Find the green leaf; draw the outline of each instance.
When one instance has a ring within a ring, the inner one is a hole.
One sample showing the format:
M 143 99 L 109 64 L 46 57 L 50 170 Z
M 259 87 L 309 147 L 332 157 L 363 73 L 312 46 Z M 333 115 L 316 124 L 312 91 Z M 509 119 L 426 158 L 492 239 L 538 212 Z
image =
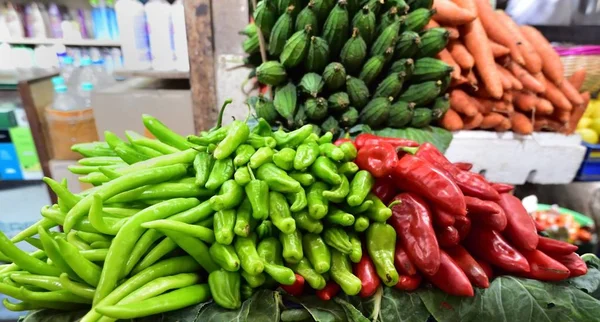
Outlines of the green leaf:
M 510 276 L 503 276 L 495 279 L 487 290 L 476 289 L 476 295 L 471 298 L 465 298 L 448 295 L 437 289 L 419 291 L 420 298 L 436 320 L 441 321 L 456 322 L 483 321 L 487 322 L 504 321 L 524 321 L 549 322 L 558 321 L 565 322 L 594 321 L 600 314 L 600 302 L 587 294 L 565 283 L 554 284 L 528 279 L 523 279 Z
M 348 321 L 347 314 L 342 306 L 333 301 L 323 301 L 315 296 L 306 296 L 301 298 L 291 297 L 286 297 L 286 300 L 296 303 L 305 308 L 316 322 L 343 322 Z
M 588 270 L 587 274 L 577 277 L 568 280 L 568 283 L 580 290 L 589 294 L 593 297 L 600 300 L 600 259 L 593 254 L 585 254 L 581 257 L 586 263 Z
M 431 315 L 426 308 L 418 294 L 414 292 L 410 293 L 396 290 L 392 288 L 381 287 L 376 294 L 368 298 L 361 298 L 356 296 L 347 298 L 349 302 L 362 312 L 362 314 L 372 321 L 389 322 L 397 321 L 404 322 L 426 322 Z
M 348 319 L 347 321 L 354 322 L 370 322 L 368 321 L 370 320 L 363 316 L 363 314 L 355 307 L 349 303 L 342 299 L 338 297 L 334 298 L 335 302 L 339 304 L 344 310 Z
M 228 310 L 221 307 L 213 302 L 209 302 L 210 304 L 205 306 L 195 315 L 193 320 L 176 320 L 182 322 L 186 321 L 201 322 L 237 321 L 241 322 L 250 321 L 279 321 L 280 317 L 280 309 L 279 304 L 281 300 L 281 296 L 279 292 L 267 290 L 260 290 L 254 294 L 251 298 L 243 302 L 242 307 L 238 310 Z
M 45 309 L 47 310 L 40 310 L 31 312 L 23 318 L 18 321 L 21 322 L 62 322 L 77 321 L 86 314 L 89 310 L 82 310 L 69 312 L 53 310 Z
M 413 140 L 419 143 L 429 142 L 435 145 L 440 151 L 445 152 L 452 140 L 452 133 L 442 128 L 431 126 L 421 128 L 406 128 L 402 129 L 386 128 L 376 131 L 374 131 L 374 134 L 381 136 L 400 138 L 405 138 Z

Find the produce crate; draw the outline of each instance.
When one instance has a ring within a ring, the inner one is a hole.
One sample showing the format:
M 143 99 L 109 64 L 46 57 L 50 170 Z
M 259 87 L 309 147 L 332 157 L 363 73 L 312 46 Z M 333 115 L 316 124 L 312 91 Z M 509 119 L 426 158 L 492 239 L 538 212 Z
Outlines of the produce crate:
M 600 144 L 591 144 L 583 142 L 583 146 L 585 146 L 586 150 L 583 162 L 577 174 L 576 179 L 580 181 L 596 181 L 600 180 Z
M 500 133 L 481 131 L 460 131 L 454 133 L 454 138 L 445 154 L 452 162 L 469 162 L 473 164 L 473 171 L 482 173 L 488 180 L 513 184 L 523 184 L 527 182 L 543 184 L 564 184 L 572 182 L 586 153 L 585 147 L 580 144 L 581 140 L 578 135 L 565 135 L 557 133 L 539 132 L 526 136 L 518 135 L 511 132 Z

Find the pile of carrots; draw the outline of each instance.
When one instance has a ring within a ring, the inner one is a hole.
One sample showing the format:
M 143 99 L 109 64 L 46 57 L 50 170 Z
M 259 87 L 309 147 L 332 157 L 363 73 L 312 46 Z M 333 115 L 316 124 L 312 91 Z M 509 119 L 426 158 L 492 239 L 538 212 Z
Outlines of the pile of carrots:
M 436 12 L 428 28 L 441 26 L 449 30 L 451 39 L 447 47 L 437 57 L 454 67 L 450 92 L 451 108 L 440 121 L 441 126 L 451 131 L 481 129 L 503 132 L 511 130 L 524 135 L 543 130 L 570 134 L 574 131 L 579 120 L 583 114 L 590 98 L 589 92 L 579 93 L 585 77 L 585 70 L 581 70 L 566 78 L 559 56 L 548 41 L 539 31 L 530 26 L 519 26 L 503 11 L 493 9 L 488 0 L 434 0 L 434 7 Z

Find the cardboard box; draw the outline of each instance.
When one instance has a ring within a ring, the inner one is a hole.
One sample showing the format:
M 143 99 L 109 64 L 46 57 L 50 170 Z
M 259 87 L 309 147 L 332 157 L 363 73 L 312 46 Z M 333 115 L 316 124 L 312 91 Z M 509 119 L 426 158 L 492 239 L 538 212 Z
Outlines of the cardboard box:
M 92 101 L 99 139 L 104 140 L 104 131 L 109 130 L 124 138 L 124 132 L 129 129 L 144 135 L 144 128 L 141 118 L 142 114 L 150 114 L 181 135 L 188 135 L 195 132 L 191 96 L 188 80 L 172 81 L 142 78 L 132 78 L 105 89 L 93 92 Z

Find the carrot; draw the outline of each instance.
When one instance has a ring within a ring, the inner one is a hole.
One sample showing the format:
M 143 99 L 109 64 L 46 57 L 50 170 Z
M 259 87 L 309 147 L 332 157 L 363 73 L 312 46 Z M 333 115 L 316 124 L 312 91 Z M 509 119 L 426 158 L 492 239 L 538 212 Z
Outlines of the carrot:
M 570 111 L 558 110 L 557 108 L 552 115 L 553 118 L 563 124 L 568 124 L 570 120 L 571 115 Z
M 514 62 L 510 62 L 508 66 L 509 69 L 517 78 L 523 85 L 524 89 L 526 89 L 538 93 L 542 93 L 546 90 L 544 84 L 542 84 L 535 78 L 524 69 L 520 66 Z
M 452 78 L 455 79 L 459 79 L 461 74 L 461 69 L 460 67 L 453 58 L 449 51 L 446 49 L 444 49 L 437 54 L 437 58 L 443 61 L 454 68 L 451 74 Z
M 463 118 L 464 128 L 466 130 L 471 130 L 479 127 L 483 120 L 483 115 L 480 113 L 478 113 L 471 117 L 465 117 Z
M 469 84 L 474 88 L 477 89 L 479 84 L 479 82 L 472 68 L 471 70 L 469 70 L 466 76 L 467 79 Z
M 483 118 L 481 125 L 480 123 L 480 128 L 483 129 L 489 129 L 494 128 L 501 124 L 505 117 L 500 114 L 495 112 L 491 112 Z
M 551 102 L 548 100 L 543 98 L 539 98 L 537 102 L 536 107 L 535 113 L 538 115 L 551 115 L 553 114 L 555 109 Z
M 512 124 L 509 118 L 504 117 L 501 123 L 495 127 L 494 128 L 495 131 L 500 132 L 505 132 L 511 129 L 512 125 Z
M 559 56 L 545 37 L 536 29 L 530 26 L 521 26 L 520 29 L 523 35 L 531 44 L 538 54 L 542 59 L 542 69 L 546 77 L 559 86 L 564 78 L 564 68 Z
M 478 104 L 478 111 L 484 115 L 487 115 L 493 112 L 494 108 L 494 100 L 481 98 L 473 98 Z
M 498 67 L 501 82 L 504 90 L 505 90 L 506 93 L 507 90 L 511 90 L 513 85 L 511 79 L 504 74 L 506 73 L 502 72 Z
M 503 95 L 502 100 L 508 103 L 512 103 L 514 99 L 514 95 L 512 90 L 508 90 L 510 91 L 505 91 Z
M 493 53 L 494 58 L 498 58 L 510 54 L 510 50 L 509 48 L 499 44 L 495 42 L 490 40 L 490 46 L 492 50 L 492 55 Z
M 586 71 L 585 69 L 581 69 L 579 70 L 578 70 L 568 78 L 569 82 L 579 91 L 580 91 L 586 77 Z
M 534 121 L 534 131 L 548 130 L 551 131 L 558 132 L 562 129 L 564 125 L 557 121 L 549 118 L 550 117 L 544 116 L 540 116 L 542 117 L 536 117 Z
M 489 0 L 475 0 L 478 11 L 478 16 L 482 24 L 490 39 L 510 49 L 510 54 L 513 60 L 515 60 L 518 64 L 522 65 L 526 64 L 517 44 L 513 40 L 512 36 L 508 31 L 506 27 L 501 24 L 494 12 Z
M 520 91 L 514 93 L 514 102 L 517 108 L 521 111 L 525 112 L 529 112 L 533 111 L 536 106 L 538 102 L 538 98 L 535 94 L 528 91 Z
M 461 75 L 458 79 L 454 78 L 451 79 L 451 86 L 452 88 L 460 86 L 466 84 L 470 83 L 469 82 L 467 78 Z
M 507 79 L 511 81 L 511 85 L 512 89 L 516 90 L 520 90 L 524 89 L 522 84 L 512 73 L 502 66 L 497 64 L 497 68 L 503 76 Z
M 422 29 L 426 30 L 441 27 L 445 29 L 449 32 L 449 38 L 452 39 L 458 39 L 460 35 L 459 36 L 459 32 L 457 28 L 453 26 L 441 26 L 438 22 L 433 19 L 430 19 L 426 26 Z
M 472 55 L 468 51 L 464 45 L 459 41 L 453 40 L 455 41 L 450 41 L 447 47 L 448 51 L 449 51 L 453 58 L 460 67 L 461 69 L 468 70 L 472 69 L 475 63 Z
M 533 125 L 530 119 L 525 115 L 521 113 L 517 112 L 515 112 L 512 116 L 511 114 L 510 120 L 512 124 L 512 129 L 515 133 L 523 135 L 527 135 L 532 133 L 533 131 Z
M 540 57 L 529 41 L 524 37 L 520 31 L 519 27 L 505 12 L 501 10 L 497 10 L 496 13 L 497 17 L 500 22 L 508 31 L 512 36 L 513 40 L 516 42 L 525 62 L 524 66 L 530 73 L 535 74 L 541 72 L 542 68 L 542 61 Z
M 577 105 L 583 104 L 584 102 L 580 94 L 574 86 L 567 80 L 563 81 L 559 87 L 561 91 L 572 104 Z
M 478 107 L 474 104 L 468 95 L 463 91 L 459 89 L 454 89 L 450 94 L 450 105 L 452 109 L 466 116 L 471 117 L 479 113 Z
M 589 92 L 585 92 L 581 95 L 584 102 L 584 104 L 579 105 L 575 106 L 571 112 L 571 117 L 568 126 L 568 133 L 573 133 L 579 121 L 582 117 L 585 111 L 586 110 L 590 100 L 590 94 Z
M 485 115 L 491 112 L 492 111 L 488 111 L 486 107 L 476 98 L 471 96 L 469 96 L 469 98 L 472 104 L 477 108 L 478 112 L 484 115 Z
M 458 26 L 466 24 L 474 20 L 477 17 L 469 11 L 462 8 L 450 1 L 446 0 L 434 0 L 433 8 L 436 12 L 432 18 L 441 24 L 445 25 Z
M 494 98 L 501 98 L 503 90 L 498 71 L 489 45 L 489 41 L 485 32 L 479 19 L 475 19 L 474 21 L 465 25 L 463 34 L 466 47 L 473 56 L 475 60 L 475 65 L 482 80 L 486 88 Z
M 454 110 L 450 109 L 444 114 L 444 115 L 440 121 L 440 125 L 447 130 L 452 131 L 457 131 L 462 129 L 464 125 L 464 124 L 461 118 Z
M 543 96 L 553 104 L 557 109 L 570 111 L 573 107 L 573 105 L 567 98 L 560 89 L 556 87 L 553 83 L 545 79 L 546 90 Z
M 474 1 L 475 0 L 451 0 L 460 7 L 467 10 L 476 17 L 478 14 L 476 5 Z

